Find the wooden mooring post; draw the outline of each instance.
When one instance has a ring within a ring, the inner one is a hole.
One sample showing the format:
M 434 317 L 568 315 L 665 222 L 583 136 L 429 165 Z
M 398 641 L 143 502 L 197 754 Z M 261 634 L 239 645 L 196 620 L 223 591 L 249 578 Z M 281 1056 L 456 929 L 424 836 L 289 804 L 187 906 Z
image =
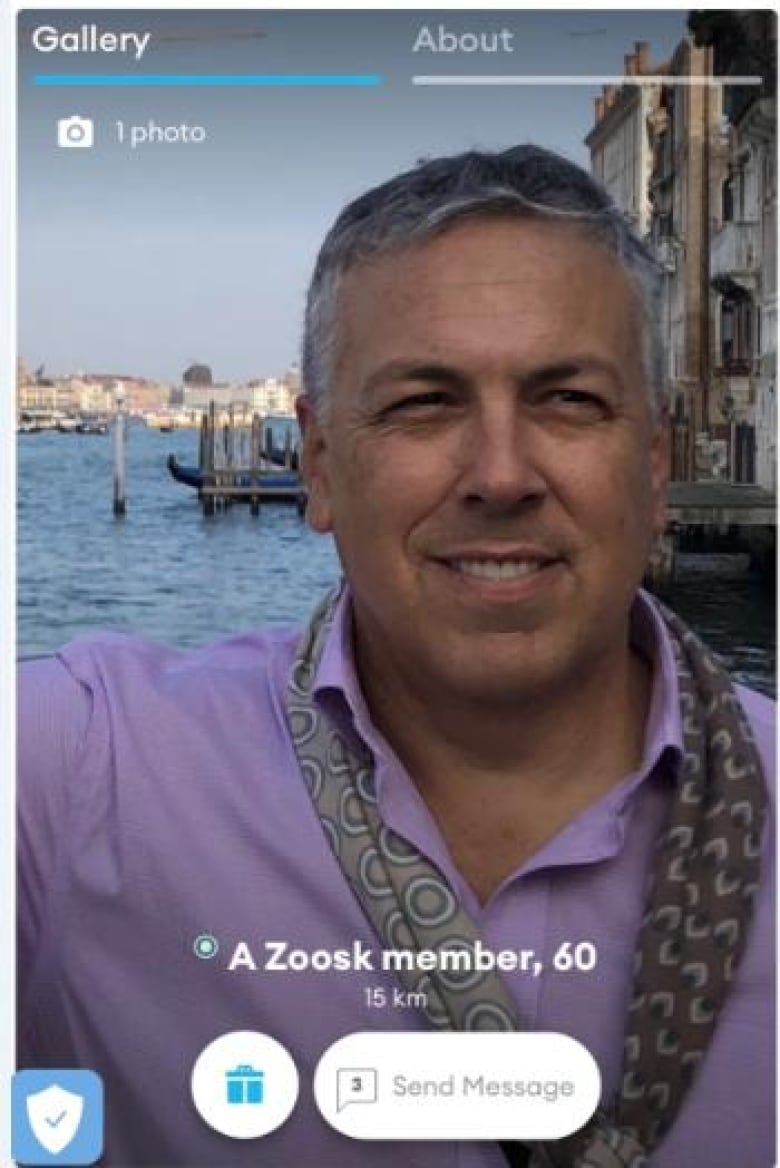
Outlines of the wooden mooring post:
M 126 515 L 125 465 L 125 446 L 126 418 L 124 410 L 125 395 L 123 386 L 119 382 L 114 391 L 116 406 L 116 414 L 114 430 L 114 469 L 113 512 L 115 517 L 120 518 Z
M 201 421 L 199 464 L 201 475 L 199 496 L 205 516 L 211 516 L 237 502 L 249 503 L 251 515 L 259 515 L 261 502 L 269 499 L 296 503 L 301 514 L 305 505 L 305 491 L 298 475 L 297 458 L 292 432 L 288 430 L 281 450 L 274 445 L 274 434 L 257 413 L 253 414 L 250 421 L 245 413 L 238 417 L 234 407 L 229 407 L 226 419 L 218 416 L 215 403 L 211 402 Z
M 208 413 L 203 415 L 201 427 L 200 446 L 200 467 L 203 473 L 203 486 L 215 486 L 214 472 L 215 456 L 215 433 L 216 429 L 215 414 L 215 405 L 213 401 L 209 404 Z M 204 516 L 213 516 L 215 512 L 216 494 L 204 493 L 201 489 L 199 493 L 202 503 Z
M 252 417 L 250 436 L 250 442 L 249 461 L 251 466 L 259 466 L 261 462 L 263 435 L 263 428 L 260 416 L 256 412 Z M 250 498 L 250 512 L 252 516 L 258 516 L 260 511 L 260 494 L 252 494 Z
M 669 591 L 673 584 L 675 571 L 676 535 L 673 527 L 669 527 L 662 536 L 657 539 L 649 559 L 645 574 L 644 583 L 655 592 L 663 595 Z

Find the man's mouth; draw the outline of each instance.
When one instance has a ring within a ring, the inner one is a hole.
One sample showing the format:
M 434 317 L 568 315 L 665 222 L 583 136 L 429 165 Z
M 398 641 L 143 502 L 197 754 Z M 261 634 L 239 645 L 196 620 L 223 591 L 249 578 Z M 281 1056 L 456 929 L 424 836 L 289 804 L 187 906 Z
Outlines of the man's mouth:
M 447 562 L 452 570 L 468 576 L 493 581 L 512 581 L 527 577 L 540 571 L 547 564 L 538 560 L 519 559 L 514 560 L 480 559 L 458 559 Z

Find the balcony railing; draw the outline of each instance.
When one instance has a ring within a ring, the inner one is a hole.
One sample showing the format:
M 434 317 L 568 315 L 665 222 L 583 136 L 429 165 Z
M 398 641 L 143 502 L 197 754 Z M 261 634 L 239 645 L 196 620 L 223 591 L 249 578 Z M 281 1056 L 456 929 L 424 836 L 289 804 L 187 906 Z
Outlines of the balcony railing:
M 728 378 L 749 378 L 760 374 L 760 360 L 755 357 L 732 356 L 721 353 L 717 356 L 713 374 Z
M 744 278 L 754 279 L 760 271 L 760 258 L 758 224 L 750 222 L 726 222 L 711 236 L 710 255 L 710 268 L 711 278 L 729 276 L 735 279 Z

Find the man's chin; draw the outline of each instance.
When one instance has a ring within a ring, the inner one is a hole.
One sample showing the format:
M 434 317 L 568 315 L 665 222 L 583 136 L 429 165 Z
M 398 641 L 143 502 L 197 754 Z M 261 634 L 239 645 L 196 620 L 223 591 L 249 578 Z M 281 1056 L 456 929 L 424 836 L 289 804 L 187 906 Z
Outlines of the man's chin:
M 487 633 L 460 638 L 460 645 L 450 645 L 449 652 L 443 643 L 436 657 L 433 672 L 438 675 L 433 692 L 438 692 L 442 698 L 448 693 L 461 700 L 510 707 L 519 703 L 536 702 L 544 695 L 577 683 L 583 671 L 577 666 L 577 654 L 553 643 L 545 644 L 544 632 L 524 633 L 491 630 Z

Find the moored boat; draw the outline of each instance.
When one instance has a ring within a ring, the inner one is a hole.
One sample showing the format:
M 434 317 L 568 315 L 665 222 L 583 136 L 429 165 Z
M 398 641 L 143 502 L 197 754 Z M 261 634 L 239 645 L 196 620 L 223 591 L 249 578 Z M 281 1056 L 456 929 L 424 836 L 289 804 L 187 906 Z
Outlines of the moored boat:
M 176 481 L 196 489 L 201 497 L 205 495 L 217 495 L 224 499 L 241 502 L 268 501 L 294 502 L 300 506 L 305 496 L 305 489 L 298 471 L 271 469 L 269 464 L 259 469 L 227 467 L 205 472 L 200 466 L 180 464 L 174 454 L 169 454 L 167 464 L 170 474 Z

